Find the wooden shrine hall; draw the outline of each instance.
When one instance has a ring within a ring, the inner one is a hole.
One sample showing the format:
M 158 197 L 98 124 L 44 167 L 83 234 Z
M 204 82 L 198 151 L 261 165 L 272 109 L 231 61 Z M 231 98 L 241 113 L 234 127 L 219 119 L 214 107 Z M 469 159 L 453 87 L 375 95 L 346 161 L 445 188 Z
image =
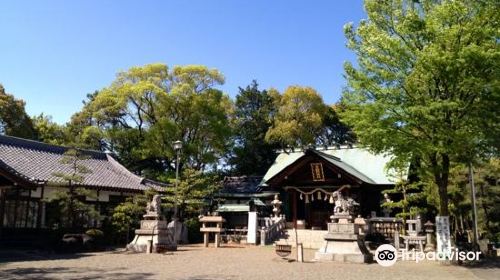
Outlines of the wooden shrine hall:
M 332 195 L 335 191 L 341 189 L 342 194 L 352 198 L 359 203 L 359 215 L 366 217 L 382 214 L 380 204 L 383 199 L 382 190 L 393 187 L 394 183 L 390 179 L 385 168 L 391 157 L 380 155 L 376 155 L 362 148 L 350 146 L 342 146 L 332 148 L 314 149 L 286 152 L 281 152 L 263 178 L 261 185 L 263 191 L 275 191 L 280 193 L 280 197 L 283 202 L 283 210 L 290 227 L 313 229 L 321 230 L 326 228 L 332 214 L 334 205 Z

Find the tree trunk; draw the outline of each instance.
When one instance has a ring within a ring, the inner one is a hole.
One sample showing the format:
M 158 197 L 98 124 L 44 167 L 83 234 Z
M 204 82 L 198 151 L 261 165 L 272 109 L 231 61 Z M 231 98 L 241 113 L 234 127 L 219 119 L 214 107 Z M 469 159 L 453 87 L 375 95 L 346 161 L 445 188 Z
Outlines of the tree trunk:
M 448 183 L 447 181 L 441 180 L 441 181 L 438 186 L 439 188 L 439 199 L 440 203 L 439 214 L 442 216 L 449 216 L 448 201 L 447 187 Z
M 448 195 L 447 190 L 449 179 L 449 174 L 450 162 L 448 154 L 438 154 L 436 153 L 431 156 L 431 161 L 433 169 L 434 176 L 435 182 L 438 187 L 439 200 L 440 204 L 439 209 L 439 215 L 444 216 L 449 216 L 448 201 Z M 441 162 L 438 161 L 438 155 L 442 156 L 441 157 Z

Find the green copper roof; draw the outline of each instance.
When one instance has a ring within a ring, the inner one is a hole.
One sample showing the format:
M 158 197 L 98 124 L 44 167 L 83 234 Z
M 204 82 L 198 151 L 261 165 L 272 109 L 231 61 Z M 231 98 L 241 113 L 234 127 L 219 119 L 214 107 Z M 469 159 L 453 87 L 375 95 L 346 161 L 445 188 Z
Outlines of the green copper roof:
M 357 147 L 347 148 L 319 150 L 311 150 L 319 156 L 354 176 L 366 183 L 383 185 L 394 184 L 393 179 L 389 177 L 385 169 L 386 164 L 391 160 L 390 156 L 380 154 L 376 155 L 362 148 Z M 304 151 L 298 151 L 289 153 L 283 152 L 278 155 L 274 163 L 267 172 L 263 178 L 262 185 L 266 185 L 267 181 L 275 176 L 284 169 L 300 159 L 305 155 Z
M 217 212 L 248 212 L 250 209 L 249 205 L 245 204 L 228 204 L 224 205 L 220 205 L 217 210 Z

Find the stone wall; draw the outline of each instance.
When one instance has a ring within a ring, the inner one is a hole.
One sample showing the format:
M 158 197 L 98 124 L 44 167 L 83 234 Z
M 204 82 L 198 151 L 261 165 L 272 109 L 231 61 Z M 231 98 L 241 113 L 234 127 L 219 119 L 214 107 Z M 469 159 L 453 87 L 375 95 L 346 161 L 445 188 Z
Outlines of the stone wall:
M 303 248 L 312 249 L 318 249 L 323 246 L 325 242 L 324 237 L 329 231 L 323 230 L 316 230 L 298 229 L 297 232 L 298 241 L 303 244 Z M 282 239 L 280 243 L 288 242 L 287 243 L 295 247 L 295 233 L 293 229 L 289 229 L 287 232 L 288 237 L 286 241 Z

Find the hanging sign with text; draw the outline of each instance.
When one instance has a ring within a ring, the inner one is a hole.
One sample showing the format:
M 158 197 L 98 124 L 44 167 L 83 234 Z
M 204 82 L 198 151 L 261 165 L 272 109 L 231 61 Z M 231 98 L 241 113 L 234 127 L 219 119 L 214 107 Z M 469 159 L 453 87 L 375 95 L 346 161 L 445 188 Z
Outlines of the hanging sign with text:
M 325 181 L 324 173 L 323 171 L 323 167 L 321 163 L 311 163 L 311 165 L 312 177 L 313 181 Z

